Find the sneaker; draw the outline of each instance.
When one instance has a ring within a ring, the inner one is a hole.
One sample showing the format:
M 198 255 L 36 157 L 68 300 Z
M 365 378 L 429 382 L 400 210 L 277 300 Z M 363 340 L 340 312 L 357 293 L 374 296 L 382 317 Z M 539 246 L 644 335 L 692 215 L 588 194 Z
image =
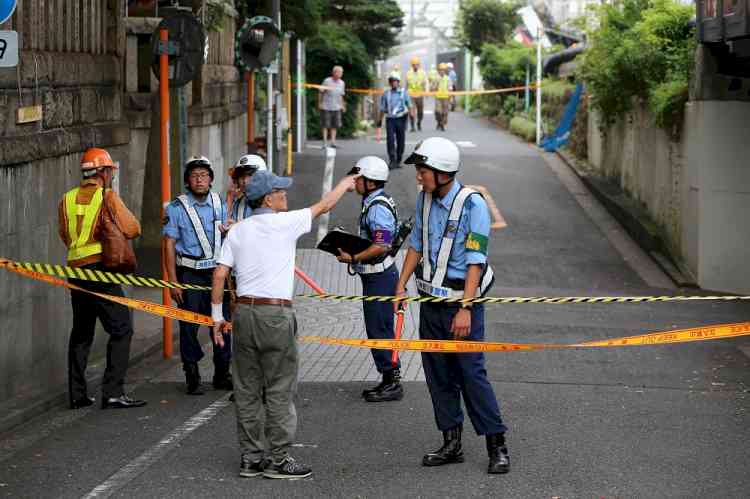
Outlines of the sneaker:
M 309 467 L 295 461 L 291 456 L 286 456 L 280 463 L 270 462 L 263 472 L 263 476 L 266 478 L 279 479 L 301 479 L 309 476 L 313 473 Z
M 243 454 L 241 457 L 241 462 L 239 476 L 247 478 L 256 477 L 262 475 L 269 462 L 269 459 L 260 459 L 256 461 L 252 461 L 249 455 Z

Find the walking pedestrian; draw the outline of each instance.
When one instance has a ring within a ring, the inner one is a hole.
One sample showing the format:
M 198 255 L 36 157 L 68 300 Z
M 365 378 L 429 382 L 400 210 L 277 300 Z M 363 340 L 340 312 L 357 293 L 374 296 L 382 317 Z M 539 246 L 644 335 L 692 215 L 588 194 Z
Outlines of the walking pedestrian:
M 81 161 L 81 171 L 83 179 L 79 186 L 67 192 L 59 204 L 58 215 L 58 234 L 68 249 L 67 264 L 72 267 L 95 271 L 109 270 L 102 265 L 103 251 L 100 228 L 104 211 L 128 240 L 140 236 L 140 224 L 111 187 L 114 171 L 118 168 L 106 150 L 98 148 L 90 148 L 84 154 Z M 89 353 L 94 339 L 97 318 L 109 336 L 105 368 L 102 384 L 102 408 L 131 408 L 146 405 L 145 401 L 135 399 L 124 393 L 125 377 L 128 369 L 130 348 L 133 334 L 132 317 L 127 307 L 81 291 L 71 290 L 73 325 L 69 339 L 68 358 L 68 391 L 70 409 L 77 409 L 92 405 L 95 401 L 87 392 L 86 371 Z M 124 293 L 120 284 L 70 279 L 71 284 L 94 292 L 123 297 Z
M 408 280 L 414 273 L 419 293 L 424 296 L 470 300 L 485 295 L 495 280 L 486 258 L 490 226 L 490 217 L 486 203 L 479 193 L 460 184 L 455 178 L 460 166 L 460 154 L 457 145 L 442 137 L 432 137 L 421 142 L 405 163 L 415 165 L 417 180 L 422 189 L 417 201 L 415 226 L 396 290 L 396 296 L 404 296 Z M 464 416 L 461 406 L 462 396 L 472 424 L 478 435 L 484 435 L 489 458 L 488 473 L 507 473 L 511 466 L 505 439 L 506 430 L 494 392 L 487 378 L 483 352 L 471 353 L 422 353 L 423 366 L 432 401 L 437 427 L 443 434 L 443 446 L 423 457 L 423 466 L 437 466 L 465 461 L 461 442 Z M 427 340 L 484 340 L 484 304 L 470 303 L 421 303 L 420 308 L 419 338 Z
M 421 93 L 429 91 L 429 83 L 425 71 L 421 68 L 419 58 L 415 57 L 411 59 L 411 67 L 407 74 L 407 88 L 416 110 L 416 125 L 418 130 L 421 131 L 421 125 L 424 114 L 424 97 Z M 415 113 L 412 112 L 409 117 L 410 121 L 410 128 L 411 132 L 415 132 Z
M 184 180 L 187 192 L 179 196 L 167 206 L 163 234 L 165 238 L 165 259 L 169 281 L 210 287 L 212 274 L 222 242 L 222 235 L 227 229 L 227 217 L 225 207 L 217 193 L 211 191 L 214 174 L 210 161 L 201 155 L 189 158 L 184 171 Z M 186 392 L 191 395 L 202 395 L 200 372 L 198 362 L 205 356 L 198 337 L 199 325 L 180 321 L 180 353 L 186 380 Z M 228 342 L 224 348 L 214 344 L 213 351 L 214 372 L 213 381 L 214 389 L 233 390 L 232 379 L 230 372 L 231 348 Z M 170 288 L 170 294 L 180 308 L 205 315 L 210 313 L 210 295 L 204 291 Z
M 345 90 L 345 83 L 342 78 L 343 74 L 343 68 L 337 65 L 333 67 L 332 72 L 330 77 L 325 78 L 321 85 L 323 87 L 318 94 L 318 107 L 320 111 L 322 132 L 324 147 L 328 147 L 337 148 L 336 137 L 338 128 L 342 127 L 342 113 L 346 113 Z
M 211 314 L 214 320 L 214 340 L 221 349 L 228 340 L 223 332 L 227 329 L 222 304 L 224 281 L 231 270 L 237 275 L 237 302 L 232 323 L 233 365 L 235 376 L 235 405 L 241 454 L 240 477 L 252 477 L 262 475 L 269 478 L 289 479 L 308 477 L 312 472 L 309 467 L 296 461 L 289 453 L 297 429 L 297 419 L 294 401 L 298 375 L 297 324 L 292 304 L 296 240 L 311 229 L 313 219 L 331 210 L 347 191 L 353 190 L 356 176 L 347 176 L 317 203 L 306 209 L 288 211 L 286 191 L 292 185 L 292 179 L 279 177 L 267 171 L 259 171 L 252 178 L 245 192 L 254 212 L 248 220 L 231 228 L 222 249 L 213 278 Z M 266 391 L 266 404 L 261 403 L 264 386 Z M 263 435 L 269 445 L 264 445 Z
M 456 72 L 454 69 L 454 64 L 451 62 L 447 62 L 446 65 L 447 74 L 450 81 L 450 91 L 455 92 L 458 88 L 458 77 Z M 456 103 L 455 96 L 451 96 L 450 100 L 451 104 L 450 110 L 454 112 Z
M 364 296 L 393 296 L 398 278 L 398 274 L 391 249 L 398 232 L 398 216 L 395 201 L 384 190 L 389 174 L 388 166 L 382 159 L 375 156 L 367 156 L 360 159 L 349 173 L 362 175 L 356 180 L 355 190 L 362 198 L 362 206 L 359 221 L 359 236 L 373 243 L 368 248 L 356 254 L 350 254 L 339 249 L 338 261 L 351 265 L 352 271 L 360 275 Z M 403 398 L 404 391 L 400 381 L 400 360 L 392 361 L 392 354 L 391 350 L 371 349 L 376 368 L 383 380 L 376 386 L 361 393 L 367 402 L 397 401 Z M 368 339 L 394 339 L 394 319 L 390 303 L 363 301 L 363 308 L 365 327 Z
M 447 68 L 445 63 L 438 64 L 438 79 L 435 98 L 435 116 L 437 123 L 437 129 L 441 131 L 446 131 L 445 128 L 448 122 L 448 114 L 450 111 L 450 91 L 451 85 L 450 80 L 446 72 Z
M 230 174 L 236 187 L 237 195 L 232 201 L 231 206 L 228 204 L 230 216 L 227 225 L 239 222 L 249 217 L 252 211 L 248 202 L 244 194 L 244 190 L 255 172 L 268 170 L 265 160 L 261 156 L 253 154 L 249 154 L 243 156 L 239 159 L 234 167 L 230 169 Z
M 404 150 L 407 119 L 407 115 L 411 113 L 411 99 L 406 89 L 400 87 L 400 78 L 396 75 L 391 75 L 388 80 L 390 88 L 381 96 L 380 104 L 379 123 L 382 123 L 384 116 L 386 121 L 387 147 L 389 159 L 389 169 L 393 169 L 400 168 Z

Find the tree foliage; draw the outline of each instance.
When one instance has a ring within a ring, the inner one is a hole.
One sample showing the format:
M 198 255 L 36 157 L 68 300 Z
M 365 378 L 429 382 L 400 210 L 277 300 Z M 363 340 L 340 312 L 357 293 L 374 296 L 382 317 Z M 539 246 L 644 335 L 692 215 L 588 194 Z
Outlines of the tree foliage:
M 524 46 L 516 42 L 511 42 L 503 47 L 492 44 L 485 44 L 482 48 L 479 61 L 479 68 L 486 86 L 490 88 L 501 88 L 524 84 L 526 75 L 527 66 L 534 66 L 536 62 L 535 48 Z
M 390 48 L 397 44 L 397 37 L 404 25 L 404 13 L 395 0 L 325 0 L 324 14 L 325 19 L 335 21 L 346 26 L 359 37 L 371 58 L 378 59 L 385 59 Z
M 657 125 L 675 131 L 681 122 L 684 105 L 687 100 L 690 75 L 692 70 L 696 45 L 694 30 L 688 23 L 694 14 L 693 7 L 680 4 L 675 0 L 619 0 L 615 3 L 603 5 L 596 10 L 598 28 L 589 33 L 590 47 L 585 53 L 578 72 L 586 83 L 591 96 L 591 103 L 599 112 L 605 125 L 618 120 L 631 110 L 636 98 L 645 101 L 653 114 Z
M 282 31 L 293 32 L 298 38 L 307 39 L 315 35 L 322 20 L 323 9 L 328 0 L 284 0 L 280 2 L 282 25 Z M 247 18 L 251 18 L 258 15 L 271 16 L 271 0 L 236 0 L 236 7 L 239 13 L 239 23 L 243 24 Z
M 516 0 L 511 1 L 497 0 L 465 0 L 460 5 L 455 27 L 458 42 L 475 54 L 479 54 L 484 44 L 489 43 L 499 45 L 504 45 L 510 37 L 514 29 L 521 22 L 517 12 L 521 4 Z

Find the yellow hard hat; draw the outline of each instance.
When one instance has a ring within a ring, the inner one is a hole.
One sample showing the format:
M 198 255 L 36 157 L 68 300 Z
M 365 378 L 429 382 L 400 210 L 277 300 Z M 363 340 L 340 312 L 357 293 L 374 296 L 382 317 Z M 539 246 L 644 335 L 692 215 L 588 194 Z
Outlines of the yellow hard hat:
M 439 63 L 438 65 L 438 69 L 446 69 L 447 67 L 448 66 L 444 63 Z
M 412 65 L 419 64 L 420 62 L 419 58 L 417 57 L 413 57 L 410 62 Z

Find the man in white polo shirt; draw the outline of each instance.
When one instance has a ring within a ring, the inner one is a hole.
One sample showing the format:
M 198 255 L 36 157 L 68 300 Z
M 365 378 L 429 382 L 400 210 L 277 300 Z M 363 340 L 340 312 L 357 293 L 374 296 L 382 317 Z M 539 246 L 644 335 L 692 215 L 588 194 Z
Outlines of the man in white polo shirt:
M 298 238 L 311 230 L 312 220 L 331 210 L 346 192 L 354 190 L 357 175 L 347 176 L 317 203 L 307 209 L 288 211 L 286 191 L 292 184 L 292 179 L 277 176 L 267 171 L 257 171 L 244 190 L 253 212 L 250 217 L 232 226 L 225 240 L 213 275 L 212 314 L 215 324 L 214 340 L 220 347 L 224 341 L 221 332 L 227 329 L 221 305 L 225 280 L 232 268 L 236 273 L 238 303 L 233 314 L 232 335 L 235 403 L 241 452 L 240 476 L 251 477 L 262 475 L 268 478 L 304 478 L 311 474 L 310 468 L 294 460 L 288 453 L 296 432 L 297 419 L 294 401 L 298 370 L 298 356 L 296 340 L 297 325 L 292 303 L 296 242 Z M 266 392 L 266 406 L 261 401 L 264 384 Z M 263 434 L 268 442 L 268 448 L 264 449 Z

